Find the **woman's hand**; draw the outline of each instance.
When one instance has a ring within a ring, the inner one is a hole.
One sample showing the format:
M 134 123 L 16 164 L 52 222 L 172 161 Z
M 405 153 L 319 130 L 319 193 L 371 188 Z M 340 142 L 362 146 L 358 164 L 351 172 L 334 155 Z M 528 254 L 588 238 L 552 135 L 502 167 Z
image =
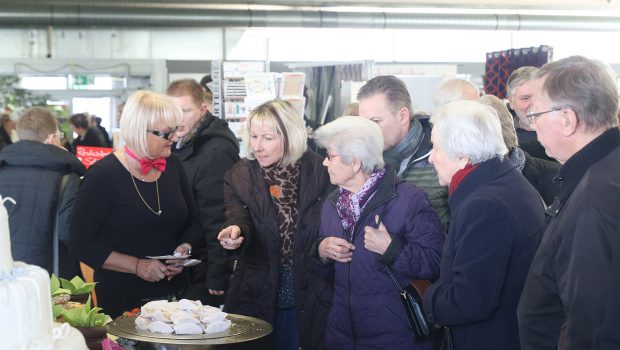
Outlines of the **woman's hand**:
M 240 247 L 244 239 L 241 235 L 241 229 L 236 225 L 232 225 L 220 231 L 218 235 L 218 239 L 223 247 L 228 250 L 234 250 Z
M 385 227 L 382 222 L 379 222 L 379 226 L 376 229 L 370 226 L 365 226 L 364 231 L 364 245 L 367 250 L 383 255 L 387 249 L 392 240 L 390 235 Z
M 136 267 L 136 275 L 141 278 L 147 281 L 152 282 L 157 282 L 167 277 L 168 270 L 168 266 L 157 260 L 153 259 L 138 259 Z
M 318 248 L 319 256 L 324 259 L 331 259 L 340 262 L 344 263 L 348 262 L 352 260 L 352 252 L 355 248 L 353 244 L 344 239 L 336 237 L 327 237 L 321 241 Z

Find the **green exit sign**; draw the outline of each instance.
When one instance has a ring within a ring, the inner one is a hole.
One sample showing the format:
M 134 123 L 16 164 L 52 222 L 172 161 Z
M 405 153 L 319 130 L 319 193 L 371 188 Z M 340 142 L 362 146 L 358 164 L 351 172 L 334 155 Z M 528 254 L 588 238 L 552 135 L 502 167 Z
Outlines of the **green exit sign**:
M 74 85 L 94 85 L 94 83 L 95 77 L 91 75 L 77 75 L 75 76 L 74 77 Z

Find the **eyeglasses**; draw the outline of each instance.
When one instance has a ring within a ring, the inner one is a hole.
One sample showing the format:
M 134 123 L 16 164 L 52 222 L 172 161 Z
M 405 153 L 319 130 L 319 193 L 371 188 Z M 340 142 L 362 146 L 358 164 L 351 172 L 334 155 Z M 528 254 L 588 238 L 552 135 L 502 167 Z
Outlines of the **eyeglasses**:
M 331 162 L 333 159 L 334 158 L 338 157 L 340 155 L 336 154 L 333 154 L 327 153 L 326 158 Z
M 166 140 L 170 140 L 171 136 L 175 134 L 178 129 L 178 126 L 168 131 L 146 130 L 148 132 L 156 136 Z
M 546 111 L 538 112 L 530 112 L 526 113 L 526 116 L 525 116 L 528 121 L 529 124 L 532 124 L 535 118 L 536 118 L 544 114 L 545 114 L 561 110 L 566 107 L 560 106 L 558 106 Z

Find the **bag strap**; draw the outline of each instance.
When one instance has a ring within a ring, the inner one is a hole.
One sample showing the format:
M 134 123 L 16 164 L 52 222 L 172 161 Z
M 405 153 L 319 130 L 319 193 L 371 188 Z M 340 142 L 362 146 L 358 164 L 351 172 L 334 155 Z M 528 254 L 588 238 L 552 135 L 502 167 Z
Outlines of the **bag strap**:
M 59 192 L 56 209 L 55 223 L 53 233 L 53 271 L 56 276 L 59 276 L 59 232 L 60 228 L 59 217 L 65 190 L 66 189 L 70 174 L 66 174 L 61 177 L 59 188 Z
M 390 276 L 395 285 L 399 291 L 399 292 L 403 292 L 403 288 L 402 287 L 396 278 L 395 274 L 392 270 L 388 265 L 385 265 L 386 268 L 389 276 Z

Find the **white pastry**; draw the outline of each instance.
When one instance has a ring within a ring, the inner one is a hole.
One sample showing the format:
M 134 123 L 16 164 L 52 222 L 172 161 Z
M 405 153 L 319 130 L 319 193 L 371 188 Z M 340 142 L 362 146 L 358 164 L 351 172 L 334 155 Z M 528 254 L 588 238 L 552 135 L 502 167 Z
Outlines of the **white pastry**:
M 142 316 L 138 316 L 135 320 L 135 323 L 138 328 L 142 330 L 148 330 L 148 326 L 153 322 L 151 320 L 147 318 Z
M 197 324 L 187 323 L 181 323 L 173 326 L 174 328 L 175 333 L 179 335 L 188 334 L 202 334 L 204 329 Z
M 148 327 L 149 331 L 158 333 L 169 334 L 173 333 L 174 329 L 168 324 L 160 321 L 155 321 L 151 323 L 150 323 Z
M 206 328 L 204 332 L 208 334 L 213 333 L 217 333 L 225 331 L 230 328 L 231 324 L 231 320 L 221 320 L 223 321 L 219 321 L 209 324 Z
M 178 303 L 179 308 L 183 310 L 194 310 L 199 308 L 202 304 L 200 301 L 196 300 L 197 301 L 193 301 L 186 299 L 181 299 Z
M 201 322 L 209 324 L 224 320 L 228 314 L 222 311 L 203 316 L 200 319 Z

